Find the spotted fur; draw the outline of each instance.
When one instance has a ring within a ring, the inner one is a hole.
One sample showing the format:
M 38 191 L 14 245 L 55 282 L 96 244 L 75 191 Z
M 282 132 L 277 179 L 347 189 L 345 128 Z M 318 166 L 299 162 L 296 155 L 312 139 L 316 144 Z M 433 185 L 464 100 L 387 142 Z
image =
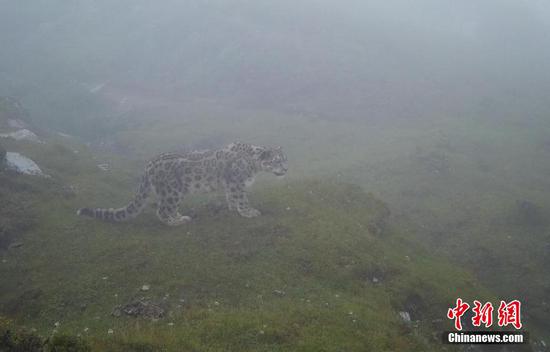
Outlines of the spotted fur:
M 227 204 L 230 210 L 235 210 L 243 217 L 254 217 L 260 215 L 259 211 L 250 207 L 245 187 L 253 183 L 255 175 L 261 171 L 273 173 L 279 177 L 287 173 L 287 159 L 280 147 L 271 148 L 236 142 L 218 150 L 197 151 L 186 153 L 165 153 L 154 158 L 147 165 L 136 195 L 132 201 L 124 207 L 115 209 L 111 208 L 82 208 L 77 211 L 78 215 L 91 217 L 107 221 L 121 222 L 135 217 L 143 211 L 152 195 L 157 195 L 157 216 L 164 223 L 171 226 L 181 225 L 191 220 L 190 216 L 180 215 L 178 207 L 186 194 L 198 192 L 209 192 L 221 189 L 225 192 Z

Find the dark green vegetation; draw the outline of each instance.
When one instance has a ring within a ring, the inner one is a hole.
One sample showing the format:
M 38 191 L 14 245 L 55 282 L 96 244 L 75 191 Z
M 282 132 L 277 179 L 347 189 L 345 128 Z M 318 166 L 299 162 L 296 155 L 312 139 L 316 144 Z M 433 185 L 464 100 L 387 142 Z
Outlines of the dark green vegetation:
M 78 337 L 56 334 L 47 338 L 43 338 L 33 332 L 29 332 L 24 330 L 14 331 L 9 321 L 0 321 L 0 351 L 28 352 L 40 352 L 44 351 L 51 352 L 87 352 L 91 351 L 89 344 L 84 340 Z
M 45 147 L 12 143 L 8 147 L 24 151 L 54 176 L 51 180 L 1 173 L 0 190 L 3 201 L 0 217 L 10 221 L 3 227 L 22 245 L 3 250 L 0 266 L 0 312 L 13 332 L 5 336 L 3 344 L 36 343 L 47 338 L 50 344 L 89 346 L 94 350 L 146 351 L 169 350 L 331 351 L 342 350 L 439 350 L 439 338 L 432 333 L 450 326 L 441 320 L 458 291 L 466 299 L 493 297 L 469 273 L 454 268 L 446 260 L 432 256 L 388 223 L 388 209 L 384 203 L 355 186 L 333 180 L 292 180 L 276 183 L 261 182 L 253 190 L 252 200 L 265 215 L 254 219 L 245 219 L 227 211 L 216 197 L 194 200 L 184 206 L 196 218 L 188 226 L 169 228 L 158 222 L 151 211 L 130 223 L 113 224 L 75 217 L 74 210 L 81 205 L 121 205 L 130 197 L 136 166 L 115 164 L 111 172 L 101 171 L 86 151 L 75 152 L 60 144 L 48 143 Z M 113 309 L 143 296 L 166 308 L 166 316 L 158 320 L 112 315 Z M 407 310 L 415 322 L 407 325 L 397 314 Z M 142 285 L 150 285 L 150 290 L 142 291 Z M 43 337 L 33 338 L 29 330 Z M 80 335 L 82 339 L 63 337 Z

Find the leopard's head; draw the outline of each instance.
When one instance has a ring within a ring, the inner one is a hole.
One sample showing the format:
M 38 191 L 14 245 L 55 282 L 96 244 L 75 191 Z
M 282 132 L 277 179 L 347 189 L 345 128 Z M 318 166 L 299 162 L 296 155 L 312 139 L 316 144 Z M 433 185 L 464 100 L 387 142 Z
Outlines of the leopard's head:
M 270 172 L 278 176 L 283 176 L 288 172 L 287 160 L 286 155 L 282 151 L 282 147 L 265 147 L 263 151 L 259 155 L 260 166 L 262 171 Z

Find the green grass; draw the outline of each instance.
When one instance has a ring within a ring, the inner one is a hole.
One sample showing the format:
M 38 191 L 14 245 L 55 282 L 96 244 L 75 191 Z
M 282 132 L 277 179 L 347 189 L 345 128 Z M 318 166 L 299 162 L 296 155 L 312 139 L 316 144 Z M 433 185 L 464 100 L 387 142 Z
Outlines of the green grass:
M 52 178 L 48 180 L 1 175 L 0 192 L 5 202 L 0 214 L 12 229 L 28 223 L 15 237 L 25 245 L 0 253 L 7 262 L 0 264 L 0 314 L 12 320 L 12 326 L 34 329 L 43 336 L 50 336 L 55 322 L 60 322 L 57 334 L 72 336 L 79 334 L 96 350 L 185 350 L 194 351 L 248 350 L 253 351 L 440 350 L 439 338 L 433 333 L 451 328 L 444 314 L 458 296 L 468 301 L 518 298 L 524 302 L 526 327 L 534 338 L 547 338 L 548 306 L 544 304 L 550 286 L 545 271 L 548 224 L 533 227 L 517 221 L 516 200 L 529 199 L 548 214 L 545 153 L 538 148 L 545 140 L 545 130 L 523 129 L 507 122 L 498 129 L 490 123 L 441 119 L 437 124 L 389 126 L 381 134 L 375 127 L 355 122 L 311 121 L 304 117 L 256 116 L 251 112 L 228 123 L 217 119 L 187 120 L 120 132 L 119 142 L 137 151 L 134 160 L 92 153 L 75 141 L 59 139 L 40 146 L 3 140 L 6 150 L 20 151 L 36 160 Z M 126 224 L 107 224 L 74 216 L 75 209 L 82 206 L 119 206 L 129 201 L 146 156 L 186 143 L 191 143 L 220 134 L 232 140 L 241 128 L 252 140 L 284 145 L 291 163 L 290 177 L 282 183 L 263 176 L 252 191 L 252 201 L 264 214 L 257 219 L 244 219 L 217 206 L 224 197 L 194 197 L 184 204 L 184 210 L 196 216 L 192 223 L 175 229 L 161 225 L 151 211 Z M 169 316 L 156 322 L 110 315 L 112 308 L 143 295 L 167 303 Z M 407 327 L 397 314 L 408 309 L 419 322 Z M 111 162 L 112 170 L 106 173 L 96 167 L 99 162 Z M 152 289 L 144 294 L 138 288 L 149 283 Z M 394 214 L 386 220 L 388 203 Z M 307 142 L 299 135 L 312 135 Z M 382 280 L 373 284 L 372 276 Z
M 83 205 L 119 206 L 128 199 L 132 188 L 131 165 L 123 172 L 120 166 L 109 172 L 96 170 L 94 161 L 83 152 L 76 159 L 59 145 L 37 148 L 26 146 L 26 152 L 36 158 L 54 178 L 46 179 L 1 174 L 3 194 L 29 206 L 32 212 L 21 211 L 11 217 L 33 216 L 33 225 L 17 236 L 25 245 L 2 252 L 0 310 L 16 328 L 33 329 L 42 336 L 49 336 L 56 329 L 55 336 L 79 336 L 95 350 L 254 351 L 439 350 L 439 339 L 433 336 L 434 322 L 442 318 L 458 293 L 464 298 L 492 297 L 469 273 L 455 268 L 443 258 L 433 256 L 390 226 L 383 228 L 388 211 L 384 203 L 355 186 L 332 179 L 289 180 L 283 183 L 261 182 L 252 190 L 252 202 L 264 213 L 260 218 L 246 219 L 226 210 L 217 211 L 217 198 L 195 199 L 184 205 L 184 210 L 193 212 L 195 219 L 188 225 L 172 228 L 161 225 L 150 211 L 134 221 L 119 225 L 76 217 L 74 210 Z M 114 307 L 142 296 L 162 302 L 168 307 L 168 316 L 157 321 L 135 318 L 110 316 Z M 417 327 L 406 326 L 397 315 L 406 309 L 411 296 L 420 304 Z M 151 285 L 150 291 L 140 292 L 143 284 Z M 75 186 L 75 193 L 65 191 L 68 184 Z M 64 167 L 72 167 L 72 172 L 62 173 Z M 373 276 L 379 276 L 380 283 L 372 283 Z

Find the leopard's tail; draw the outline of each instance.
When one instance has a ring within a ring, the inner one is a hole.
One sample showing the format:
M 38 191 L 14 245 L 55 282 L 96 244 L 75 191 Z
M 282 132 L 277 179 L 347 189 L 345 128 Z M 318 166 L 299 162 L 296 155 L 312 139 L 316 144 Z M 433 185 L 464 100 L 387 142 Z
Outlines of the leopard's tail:
M 137 193 L 133 200 L 126 206 L 119 208 L 79 208 L 76 215 L 90 217 L 106 221 L 121 222 L 134 218 L 144 210 L 147 204 L 147 200 L 150 196 L 152 187 L 149 179 L 147 175 L 144 175 L 139 186 Z

